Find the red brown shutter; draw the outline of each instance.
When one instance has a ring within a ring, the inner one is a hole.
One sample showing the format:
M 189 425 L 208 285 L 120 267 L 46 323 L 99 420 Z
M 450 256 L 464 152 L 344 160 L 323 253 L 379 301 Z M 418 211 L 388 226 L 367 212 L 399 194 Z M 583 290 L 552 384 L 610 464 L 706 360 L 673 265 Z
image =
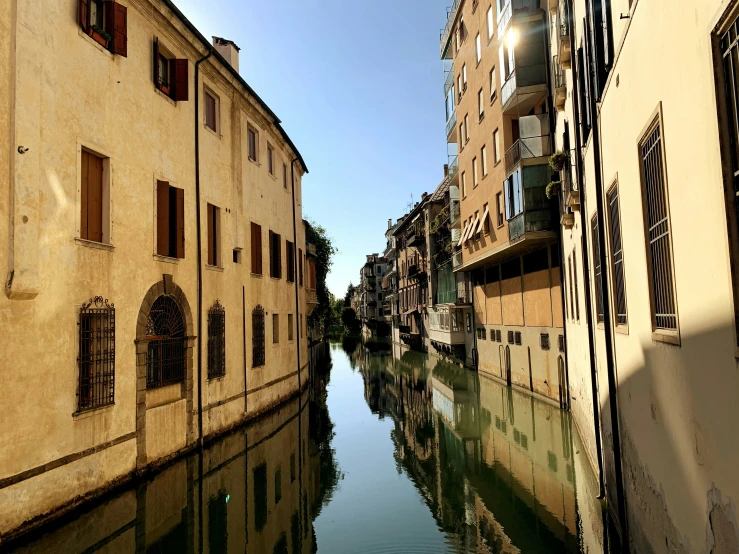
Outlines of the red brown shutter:
M 174 62 L 174 85 L 173 99 L 176 101 L 189 101 L 189 64 L 188 59 L 177 59 L 172 61 Z
M 87 31 L 88 27 L 89 4 L 89 0 L 79 0 L 79 24 L 83 30 Z
M 299 252 L 298 256 L 299 270 L 299 286 L 303 286 L 303 256 L 302 249 L 299 248 L 298 252 Z
M 215 234 L 214 207 L 208 203 L 207 208 L 207 246 L 208 244 L 207 261 L 208 265 L 214 266 L 215 264 L 214 238 Z
M 111 36 L 111 41 L 108 47 L 112 53 L 123 57 L 127 57 L 127 8 L 116 2 L 109 2 L 106 8 L 106 23 L 107 29 Z
M 253 223 L 252 225 L 253 233 L 252 244 L 256 254 L 254 258 L 253 272 L 259 275 L 263 275 L 263 252 L 261 230 L 261 226 Z
M 157 254 L 164 256 L 170 256 L 169 247 L 169 216 L 170 212 L 169 203 L 169 183 L 165 181 L 157 181 Z
M 90 154 L 88 157 L 89 161 L 88 178 L 87 222 L 88 230 L 88 240 L 102 242 L 102 214 L 103 208 L 102 204 L 103 174 L 103 161 L 100 157 Z
M 88 178 L 89 160 L 90 154 L 82 149 L 81 156 L 81 217 L 80 238 L 84 239 L 88 239 Z
M 154 83 L 156 88 L 160 88 L 160 84 L 159 67 L 159 52 L 158 39 L 159 38 L 155 37 L 153 43 L 153 75 Z
M 176 258 L 185 258 L 185 235 L 184 228 L 185 224 L 184 209 L 184 189 L 176 189 L 176 226 L 177 230 L 176 245 Z

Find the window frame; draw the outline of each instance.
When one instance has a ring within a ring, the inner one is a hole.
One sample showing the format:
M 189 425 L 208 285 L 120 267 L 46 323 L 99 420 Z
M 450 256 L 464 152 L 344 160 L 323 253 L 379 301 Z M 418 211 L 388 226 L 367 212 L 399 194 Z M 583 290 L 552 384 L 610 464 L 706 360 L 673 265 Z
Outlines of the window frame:
M 252 368 L 263 367 L 266 363 L 266 316 L 265 311 L 261 305 L 256 305 L 252 312 Z
M 494 103 L 494 102 L 497 97 L 497 73 L 496 68 L 494 65 L 489 72 L 490 97 L 490 104 Z
M 257 129 L 253 126 L 251 124 L 247 124 L 247 156 L 249 160 L 258 164 L 259 164 L 259 133 Z M 254 137 L 252 145 L 252 135 Z M 253 145 L 253 151 L 251 150 Z
M 280 341 L 280 331 L 279 314 L 273 312 L 272 317 L 272 342 L 273 346 L 275 345 L 279 345 Z
M 275 164 L 275 157 L 274 148 L 268 140 L 267 145 L 267 166 L 268 172 L 272 177 L 276 177 L 275 170 L 274 172 Z
M 207 379 L 210 380 L 223 378 L 226 374 L 226 342 L 225 333 L 226 323 L 225 310 L 217 299 L 209 310 L 207 323 L 208 339 L 207 362 Z
M 500 163 L 502 158 L 500 150 L 500 131 L 498 127 L 492 132 L 492 137 L 494 157 L 494 167 Z
M 481 36 L 479 32 L 478 32 L 475 39 L 475 48 L 476 62 L 478 66 L 481 62 L 482 58 L 482 51 Z
M 220 97 L 208 86 L 204 84 L 203 86 L 204 98 L 204 104 L 203 115 L 204 119 L 203 123 L 206 128 L 216 134 L 220 139 L 221 135 L 220 114 Z M 207 102 L 209 97 L 213 99 L 214 105 L 214 115 L 213 113 L 214 121 L 214 127 L 211 127 L 208 123 L 208 117 Z
M 487 153 L 486 148 L 486 144 L 481 145 L 481 154 L 480 152 L 481 162 L 482 178 L 485 178 L 488 174 Z
M 620 202 L 621 198 L 618 180 L 615 180 L 606 193 L 605 199 L 608 207 L 605 213 L 608 230 L 608 249 L 610 280 L 612 284 L 612 300 L 611 304 L 613 308 L 615 327 L 618 331 L 628 332 L 628 307 L 623 238 L 623 229 Z M 620 271 L 623 290 L 623 322 L 619 321 L 620 315 L 617 281 L 617 275 Z M 616 224 L 618 228 L 618 235 L 621 250 L 617 254 L 614 235 Z M 618 221 L 614 221 L 613 214 L 613 197 L 614 193 Z M 616 254 L 620 255 L 620 262 L 616 260 Z M 620 270 L 615 265 L 620 263 Z
M 153 208 L 154 226 L 154 255 L 169 261 L 184 259 L 186 250 L 186 240 L 184 206 L 185 191 L 170 180 L 158 178 L 155 174 L 154 183 L 154 204 Z M 166 184 L 168 188 L 167 197 L 166 231 L 167 237 L 167 251 L 163 254 L 159 240 L 161 231 L 159 227 L 162 223 L 160 219 L 160 203 L 159 192 L 160 183 Z M 180 238 L 182 243 L 180 250 L 177 246 Z M 182 236 L 178 236 L 180 228 L 182 229 Z M 182 202 L 178 201 L 178 196 L 182 196 Z M 178 215 L 183 216 L 180 222 Z M 174 197 L 175 205 L 171 203 Z M 173 230 L 175 234 L 172 236 Z
M 101 296 L 96 296 L 80 306 L 78 315 L 77 398 L 77 414 L 110 406 L 115 404 L 115 306 Z M 84 344 L 103 346 L 98 352 L 90 352 L 91 348 L 84 349 Z M 94 320 L 107 320 L 104 327 L 94 324 Z M 90 319 L 91 323 L 88 327 L 83 322 Z M 83 395 L 88 398 L 89 402 L 83 402 Z M 102 383 L 98 383 L 96 378 L 102 378 Z M 83 350 L 88 350 L 88 355 L 83 354 Z M 99 369 L 97 376 L 92 374 Z M 84 391 L 88 391 L 90 395 L 85 395 Z M 85 333 L 92 335 L 85 338 Z M 94 335 L 97 329 L 99 335 Z M 103 347 L 107 341 L 107 348 Z
M 108 248 L 113 248 L 112 209 L 112 197 L 114 164 L 110 155 L 103 150 L 88 143 L 78 141 L 77 146 L 77 226 L 75 240 L 84 245 Z M 83 208 L 87 206 L 89 215 L 89 199 L 84 198 L 83 188 L 84 152 L 102 160 L 101 191 L 100 199 L 101 209 L 101 240 L 97 241 L 89 238 L 89 229 L 85 234 L 82 222 Z
M 221 209 L 216 205 L 206 202 L 206 222 L 207 244 L 207 258 L 206 265 L 213 268 L 223 268 L 221 230 Z

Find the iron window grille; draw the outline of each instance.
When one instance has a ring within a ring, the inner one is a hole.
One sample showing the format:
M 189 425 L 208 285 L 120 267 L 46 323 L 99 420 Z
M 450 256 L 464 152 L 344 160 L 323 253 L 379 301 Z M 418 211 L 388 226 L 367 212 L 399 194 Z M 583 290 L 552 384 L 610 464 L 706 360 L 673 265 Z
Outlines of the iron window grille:
M 259 367 L 265 365 L 265 313 L 261 305 L 259 305 L 253 309 L 252 318 L 252 367 Z
M 565 336 L 560 334 L 558 337 L 558 346 L 559 352 L 564 352 L 565 350 Z
M 501 331 L 500 330 L 496 330 L 496 336 L 497 342 L 502 343 Z
M 146 361 L 147 371 L 147 388 L 156 388 L 183 382 L 185 377 L 186 339 L 184 318 L 181 310 L 174 297 L 167 295 L 157 297 L 150 310 L 146 330 L 148 345 Z
M 514 344 L 514 332 L 512 331 L 508 331 L 507 336 L 508 345 L 509 344 Z
M 517 345 L 521 345 L 522 343 L 522 337 L 521 332 L 515 332 L 515 344 Z
M 616 325 L 627 325 L 627 315 L 625 285 L 625 277 L 623 259 L 618 185 L 615 185 L 612 190 L 608 193 L 607 198 L 609 210 L 610 238 L 615 297 L 616 319 Z
M 208 315 L 208 379 L 223 377 L 225 374 L 226 368 L 225 347 L 226 349 L 225 336 L 225 310 L 217 299 L 215 303 L 209 310 Z
M 599 233 L 599 227 L 596 212 L 591 221 L 593 248 L 593 254 L 594 262 L 593 261 L 594 272 L 596 304 L 597 323 L 601 323 L 604 321 L 603 298 L 602 277 L 601 279 L 602 271 L 600 256 Z
M 648 256 L 652 302 L 653 323 L 655 328 L 677 331 L 677 311 L 672 269 L 672 253 L 668 202 L 666 184 L 664 173 L 661 128 L 658 120 L 648 133 L 646 138 L 640 145 L 640 150 L 642 165 L 642 177 L 648 234 Z
M 96 296 L 81 306 L 78 325 L 79 339 L 79 350 L 78 363 L 79 367 L 78 400 L 77 412 L 114 404 L 115 334 L 115 307 L 101 296 Z
M 550 345 L 549 334 L 547 333 L 543 333 L 541 334 L 540 335 L 540 345 L 542 350 L 548 350 L 550 349 Z

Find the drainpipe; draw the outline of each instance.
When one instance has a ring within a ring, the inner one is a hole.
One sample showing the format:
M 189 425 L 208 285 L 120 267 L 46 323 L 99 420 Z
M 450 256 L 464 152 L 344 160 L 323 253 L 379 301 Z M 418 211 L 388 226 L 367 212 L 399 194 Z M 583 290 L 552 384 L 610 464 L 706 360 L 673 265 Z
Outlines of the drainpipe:
M 198 60 L 195 64 L 195 176 L 196 197 L 197 267 L 197 335 L 198 339 L 197 358 L 198 398 L 198 439 L 200 448 L 202 449 L 203 441 L 202 398 L 202 288 L 203 284 L 202 269 L 201 211 L 200 178 L 199 147 L 199 65 L 210 58 L 213 50 L 209 50 L 206 56 Z
M 475 288 L 474 275 L 472 275 L 471 292 L 471 302 L 472 300 L 471 317 L 472 326 L 471 330 L 473 335 L 473 342 L 472 361 L 474 370 L 478 372 L 478 357 L 479 357 L 477 345 L 477 337 L 476 328 L 475 313 L 474 290 Z M 482 271 L 484 272 L 484 268 Z
M 295 192 L 294 169 L 294 165 L 298 158 L 296 157 L 291 162 L 291 184 L 293 224 L 294 248 L 293 256 L 294 268 L 294 281 L 295 295 L 296 315 L 298 315 L 298 328 L 296 333 L 297 355 L 298 392 L 300 394 L 301 386 L 300 344 L 300 313 L 299 292 L 298 277 L 297 273 L 298 267 L 297 258 L 297 234 L 296 211 Z M 307 313 L 306 316 L 307 323 Z
M 588 333 L 588 342 L 591 377 L 591 388 L 593 407 L 593 420 L 598 468 L 599 492 L 597 498 L 602 500 L 605 496 L 603 459 L 597 370 L 594 333 L 595 329 L 592 318 L 592 304 L 589 292 L 590 275 L 589 264 L 589 249 L 587 233 L 587 221 L 586 192 L 584 184 L 584 175 L 581 154 L 582 150 L 581 131 L 580 126 L 579 85 L 577 69 L 577 63 L 572 61 L 572 53 L 577 52 L 575 45 L 574 22 L 574 12 L 569 0 L 566 5 L 567 9 L 567 15 L 570 27 L 570 40 L 573 90 L 572 96 L 575 136 L 576 169 L 577 179 L 580 191 L 581 255 L 583 270 L 583 283 L 585 287 L 585 310 Z
M 628 546 L 628 539 L 624 488 L 623 480 L 620 438 L 620 432 L 614 350 L 610 300 L 605 243 L 606 228 L 605 223 L 603 193 L 603 183 L 601 159 L 601 148 L 599 130 L 599 120 L 593 86 L 590 86 L 589 104 L 592 117 L 592 134 L 594 157 L 595 185 L 597 208 L 599 260 L 602 269 L 601 274 L 601 282 L 603 301 L 606 359 L 610 404 L 610 410 L 614 460 L 615 480 L 619 518 L 623 534 L 621 543 Z M 586 75 L 590 84 L 594 84 L 594 66 L 589 63 L 589 70 Z M 585 40 L 587 61 L 593 60 L 589 40 Z M 590 38 L 586 31 L 586 39 Z

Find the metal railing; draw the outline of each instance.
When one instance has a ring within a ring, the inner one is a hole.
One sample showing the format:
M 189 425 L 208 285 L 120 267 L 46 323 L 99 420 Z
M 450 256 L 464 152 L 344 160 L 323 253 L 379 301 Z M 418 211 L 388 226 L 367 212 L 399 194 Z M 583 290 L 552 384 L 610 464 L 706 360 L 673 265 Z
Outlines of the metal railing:
M 567 17 L 566 6 L 566 2 L 559 2 L 558 10 L 557 25 L 558 23 L 560 41 L 561 40 L 565 39 L 569 40 L 570 28 L 569 21 Z
M 306 289 L 306 302 L 309 304 L 316 304 L 318 303 L 317 296 L 317 292 L 316 290 Z
M 454 0 L 454 1 L 448 12 L 447 18 L 447 22 L 444 29 L 440 32 L 440 55 L 443 56 L 456 16 L 457 11 L 459 6 L 460 0 Z
M 458 250 L 453 253 L 452 260 L 452 264 L 453 268 L 456 268 L 462 265 L 462 250 Z
M 541 136 L 522 138 L 516 141 L 511 148 L 509 148 L 505 155 L 505 161 L 506 171 L 509 172 L 519 164 L 521 160 L 544 157 L 551 155 L 551 139 L 550 135 L 541 135 Z
M 454 65 L 452 64 L 449 69 L 446 73 L 446 76 L 444 86 L 444 96 L 446 97 L 449 90 L 454 83 Z
M 559 62 L 559 56 L 555 55 L 553 58 L 553 66 L 552 70 L 554 79 L 554 85 L 555 89 L 566 86 L 565 74 Z
M 459 168 L 458 157 L 456 155 L 449 158 L 448 171 L 448 176 L 450 180 L 454 178 L 457 173 Z
M 419 218 L 419 219 L 412 223 L 410 225 L 406 232 L 405 237 L 408 244 L 412 243 L 417 240 L 425 240 L 425 224 L 423 220 Z
M 514 217 L 508 221 L 508 226 L 509 240 L 512 240 L 521 236 L 524 234 L 525 225 L 524 224 L 525 212 L 522 212 Z
M 539 2 L 538 0 L 510 0 L 503 9 L 498 17 L 498 40 L 501 40 L 516 11 L 534 11 L 540 9 Z
M 456 127 L 457 120 L 456 115 L 456 108 L 452 113 L 448 119 L 446 123 L 446 133 L 447 139 L 452 133 Z
M 501 101 L 504 106 L 513 95 L 517 87 L 517 79 L 516 70 L 514 70 L 509 76 L 501 88 Z
M 451 227 L 459 220 L 461 212 L 460 205 L 459 201 L 454 200 L 450 202 L 450 210 L 449 223 Z

